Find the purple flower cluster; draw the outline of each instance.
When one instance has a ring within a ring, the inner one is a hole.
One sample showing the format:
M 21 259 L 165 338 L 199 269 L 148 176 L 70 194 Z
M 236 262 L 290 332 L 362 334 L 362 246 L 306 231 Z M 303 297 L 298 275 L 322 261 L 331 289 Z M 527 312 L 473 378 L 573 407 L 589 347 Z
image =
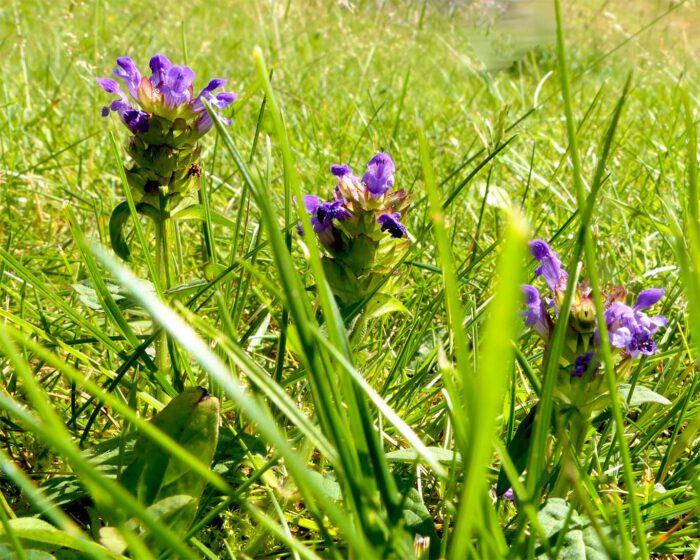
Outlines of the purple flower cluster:
M 119 96 L 112 103 L 102 109 L 102 115 L 107 116 L 111 112 L 116 112 L 124 123 L 134 135 L 149 130 L 151 114 L 173 120 L 177 118 L 196 118 L 195 124 L 198 134 L 205 134 L 212 126 L 213 122 L 202 100 L 219 109 L 225 109 L 237 98 L 236 94 L 227 92 L 214 93 L 214 91 L 224 86 L 226 81 L 218 78 L 212 79 L 204 89 L 195 97 L 193 86 L 195 75 L 190 67 L 174 65 L 169 59 L 161 54 L 157 54 L 150 59 L 151 77 L 142 76 L 134 61 L 128 57 L 117 58 L 117 66 L 114 71 L 114 75 L 123 81 L 129 96 L 122 89 L 118 82 L 110 78 L 97 78 L 97 82 L 106 92 Z M 228 118 L 223 121 L 229 123 Z
M 308 195 L 304 197 L 305 207 L 310 214 L 314 231 L 325 246 L 332 248 L 336 242 L 338 233 L 334 225 L 334 220 L 341 222 L 358 216 L 361 211 L 368 210 L 376 213 L 377 210 L 390 210 L 392 199 L 385 196 L 394 183 L 395 164 L 388 154 L 379 152 L 369 161 L 366 172 L 360 180 L 347 165 L 331 165 L 331 173 L 339 179 L 334 191 L 334 199 L 329 202 L 323 202 L 317 196 Z M 394 238 L 407 237 L 407 229 L 400 221 L 400 212 L 380 211 L 376 221 L 382 232 L 387 232 Z M 395 198 L 399 200 L 406 195 L 401 190 Z
M 667 319 L 662 316 L 649 317 L 642 310 L 650 307 L 657 303 L 664 295 L 664 290 L 659 288 L 643 290 L 638 296 L 636 303 L 631 307 L 621 302 L 613 302 L 605 311 L 605 320 L 607 325 L 612 346 L 617 348 L 625 349 L 633 359 L 641 355 L 650 355 L 655 353 L 657 349 L 652 337 L 659 329 L 667 324 Z
M 311 221 L 313 229 L 324 245 L 330 246 L 334 244 L 335 240 L 335 230 L 333 224 L 333 220 L 341 221 L 350 218 L 351 214 L 343 204 L 342 200 L 337 200 L 329 202 L 323 202 L 317 197 L 313 195 L 304 195 L 304 203 L 307 210 L 311 215 Z
M 641 292 L 633 306 L 626 305 L 626 291 L 621 287 L 616 289 L 607 297 L 604 315 L 611 345 L 630 358 L 654 354 L 657 349 L 652 336 L 668 322 L 664 316 L 649 316 L 642 311 L 654 305 L 664 296 L 664 290 L 659 288 L 648 289 Z M 529 245 L 532 256 L 540 263 L 535 272 L 536 276 L 542 276 L 550 290 L 550 296 L 543 298 L 534 286 L 524 284 L 523 289 L 526 308 L 524 315 L 526 325 L 531 327 L 545 340 L 549 339 L 562 302 L 569 274 L 563 269 L 558 254 L 543 240 L 533 240 Z M 595 350 L 600 341 L 594 313 L 590 287 L 584 282 L 577 287 L 571 310 L 570 332 L 579 337 L 588 336 Z M 600 366 L 594 350 L 577 355 L 571 375 L 580 378 L 590 370 L 595 376 Z

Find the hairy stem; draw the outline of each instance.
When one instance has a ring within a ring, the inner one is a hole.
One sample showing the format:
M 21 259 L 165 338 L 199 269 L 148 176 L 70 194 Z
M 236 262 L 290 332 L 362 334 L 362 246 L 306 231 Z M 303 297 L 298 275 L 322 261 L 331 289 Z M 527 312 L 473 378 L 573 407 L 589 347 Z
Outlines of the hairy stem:
M 169 237 L 170 220 L 163 213 L 161 208 L 162 218 L 156 221 L 156 269 L 161 287 L 164 293 L 171 288 L 171 282 Z M 163 329 L 156 340 L 156 357 L 155 361 L 158 368 L 161 373 L 166 372 L 170 367 L 170 354 L 168 346 L 168 335 Z M 174 386 L 179 386 L 178 380 L 174 380 Z M 163 200 L 160 205 L 163 206 Z M 160 198 L 164 198 L 162 194 Z

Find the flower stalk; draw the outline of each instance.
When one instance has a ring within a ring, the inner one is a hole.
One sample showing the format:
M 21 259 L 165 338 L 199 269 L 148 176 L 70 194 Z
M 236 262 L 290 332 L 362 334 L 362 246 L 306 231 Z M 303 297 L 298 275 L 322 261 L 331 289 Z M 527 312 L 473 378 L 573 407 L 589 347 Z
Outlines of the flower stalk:
M 142 75 L 134 61 L 127 57 L 119 57 L 113 75 L 122 81 L 123 86 L 112 78 L 97 78 L 97 82 L 106 92 L 118 97 L 101 110 L 104 118 L 114 112 L 130 132 L 126 148 L 132 162 L 125 169 L 126 178 L 138 212 L 154 221 L 155 258 L 156 272 L 160 286 L 166 293 L 173 285 L 173 274 L 171 266 L 172 244 L 172 216 L 185 206 L 196 203 L 202 175 L 200 162 L 201 146 L 198 141 L 212 128 L 213 122 L 206 105 L 219 110 L 227 108 L 236 98 L 236 94 L 219 90 L 227 83 L 221 78 L 213 79 L 195 96 L 193 85 L 195 74 L 191 68 L 174 64 L 162 54 L 157 54 L 149 60 L 150 76 Z M 114 209 L 110 221 L 110 237 L 114 251 L 125 260 L 130 260 L 130 254 L 123 233 L 128 208 L 123 202 Z M 156 362 L 161 372 L 170 369 L 170 355 L 167 336 L 164 332 L 156 341 Z M 174 378 L 174 387 L 182 387 L 181 381 Z M 228 125 L 230 120 L 220 117 Z

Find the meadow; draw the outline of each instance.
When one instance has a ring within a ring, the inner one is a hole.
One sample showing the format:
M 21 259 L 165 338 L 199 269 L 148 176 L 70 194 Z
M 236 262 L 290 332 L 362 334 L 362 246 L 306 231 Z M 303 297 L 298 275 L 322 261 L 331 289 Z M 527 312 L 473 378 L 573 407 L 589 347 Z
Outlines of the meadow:
M 696 367 L 700 335 L 700 203 L 698 189 L 698 9 L 692 1 L 499 2 L 275 0 L 160 2 L 152 0 L 4 0 L 0 13 L 0 559 L 307 558 L 563 558 L 700 558 L 700 400 Z

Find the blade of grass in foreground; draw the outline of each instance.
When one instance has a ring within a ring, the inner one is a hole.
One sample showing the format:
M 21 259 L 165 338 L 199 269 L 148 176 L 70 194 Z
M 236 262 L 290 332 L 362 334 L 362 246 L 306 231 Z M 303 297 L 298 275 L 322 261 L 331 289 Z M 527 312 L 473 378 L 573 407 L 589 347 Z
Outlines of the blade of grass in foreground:
M 422 167 L 433 227 L 438 249 L 439 262 L 442 269 L 446 309 L 452 335 L 457 374 L 453 377 L 453 371 L 443 371 L 443 379 L 458 419 L 454 426 L 456 443 L 463 457 L 469 456 L 469 449 L 467 436 L 468 424 L 464 393 L 471 383 L 472 369 L 467 344 L 467 336 L 464 328 L 465 312 L 459 298 L 459 293 L 450 241 L 445 223 L 445 218 L 436 185 L 427 142 L 423 129 L 419 129 L 419 135 Z
M 494 296 L 491 302 L 479 353 L 478 365 L 467 397 L 470 413 L 469 435 L 470 453 L 466 458 L 463 482 L 450 554 L 451 558 L 464 558 L 470 541 L 475 534 L 486 533 L 487 526 L 478 514 L 489 492 L 485 482 L 485 476 L 492 452 L 492 441 L 506 388 L 514 363 L 512 340 L 516 338 L 520 329 L 519 316 L 521 293 L 520 285 L 523 277 L 523 261 L 526 254 L 528 231 L 527 223 L 513 210 L 510 214 L 503 248 L 496 271 L 496 284 Z M 492 558 L 506 554 L 505 538 L 501 535 L 494 535 L 491 545 L 500 547 L 490 550 L 485 549 L 480 552 Z
M 613 359 L 604 314 L 603 302 L 595 259 L 595 248 L 590 231 L 585 231 L 583 239 L 584 251 L 586 256 L 587 274 L 590 281 L 600 335 L 602 355 L 605 368 L 605 376 L 610 397 L 610 406 L 620 453 L 624 480 L 628 490 L 627 494 L 630 513 L 637 535 L 637 543 L 640 558 L 649 558 L 644 525 L 636 495 L 634 474 L 629 450 L 626 443 L 624 420 L 620 403 L 618 397 Z M 555 8 L 557 27 L 557 54 L 570 148 L 574 179 L 579 207 L 586 206 L 586 195 L 578 150 L 576 127 L 571 96 L 560 0 L 555 0 Z

